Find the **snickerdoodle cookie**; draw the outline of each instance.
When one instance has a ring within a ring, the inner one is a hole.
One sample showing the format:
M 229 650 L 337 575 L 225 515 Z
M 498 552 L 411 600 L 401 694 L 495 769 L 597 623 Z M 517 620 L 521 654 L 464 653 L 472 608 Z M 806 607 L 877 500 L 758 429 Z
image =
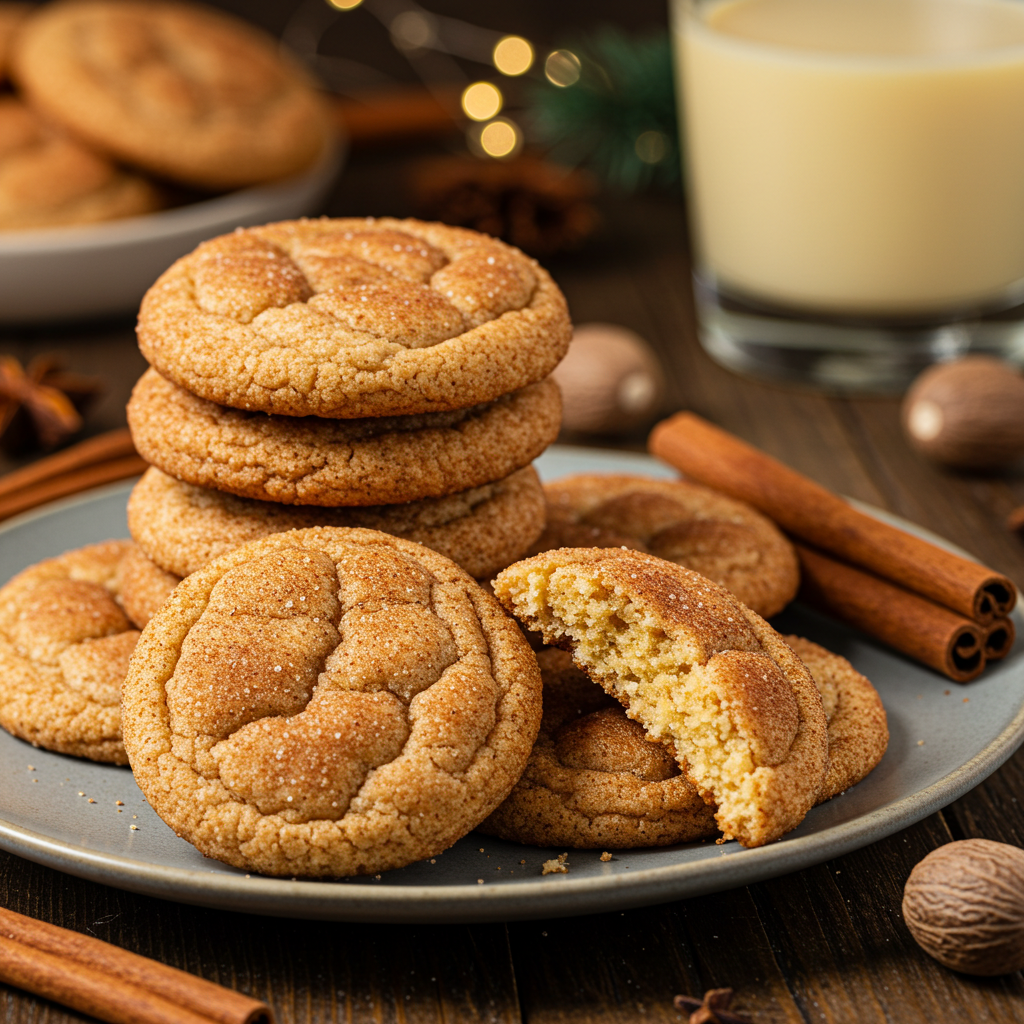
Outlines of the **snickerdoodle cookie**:
M 306 73 L 282 53 L 275 40 L 237 18 L 194 4 L 147 0 L 57 0 L 26 21 L 15 41 L 11 74 L 30 101 L 42 113 L 103 152 L 167 178 L 204 188 L 228 189 L 289 176 L 312 163 L 325 146 L 329 131 L 326 109 Z
M 134 544 L 118 539 L 84 547 L 31 566 L 10 580 L 0 591 L 0 725 L 15 736 L 47 749 L 100 761 L 126 763 L 120 732 L 120 691 L 138 635 L 119 604 L 119 567 Z
M 166 571 L 152 561 L 138 544 L 133 545 L 122 561 L 119 574 L 120 602 L 131 623 L 141 630 L 145 627 L 180 581 L 181 576 Z
M 561 405 L 557 384 L 547 379 L 481 406 L 444 413 L 351 420 L 279 417 L 227 408 L 196 397 L 149 369 L 137 383 L 128 406 L 128 419 L 135 445 L 145 459 L 171 476 L 192 484 L 258 500 L 289 504 L 328 506 L 393 504 L 448 495 L 508 476 L 537 457 L 558 435 Z
M 820 693 L 828 725 L 829 767 L 818 798 L 818 803 L 827 800 L 858 782 L 871 772 L 884 755 L 888 741 L 887 717 L 879 695 L 869 680 L 855 670 L 849 661 L 802 637 L 785 636 L 784 640 L 803 662 L 810 672 Z
M 670 747 L 648 740 L 642 726 L 627 717 L 622 707 L 573 664 L 569 652 L 547 647 L 537 654 L 544 684 L 542 724 L 526 769 L 510 795 L 477 829 L 502 838 L 535 845 L 580 848 L 623 848 L 669 845 L 717 835 L 714 813 L 681 771 Z
M 775 631 L 722 587 L 674 563 L 631 550 L 594 548 L 553 550 L 512 565 L 494 579 L 494 593 L 528 628 L 541 632 L 546 643 L 571 647 L 575 662 L 626 708 L 652 738 L 673 744 L 681 767 L 705 800 L 717 806 L 715 818 L 723 834 L 749 847 L 764 845 L 797 826 L 816 801 L 827 770 L 827 732 L 821 698 L 807 669 Z
M 372 219 L 290 221 L 239 231 L 206 242 L 171 266 L 148 291 L 139 310 L 138 337 L 143 354 L 164 375 L 195 394 L 222 405 L 285 415 L 353 418 L 417 414 L 453 410 L 488 402 L 546 377 L 567 350 L 572 331 L 564 298 L 548 274 L 534 261 L 508 245 L 473 231 L 410 220 Z
M 583 474 L 567 477 L 544 485 L 548 506 L 547 528 L 533 549 L 537 552 L 562 547 L 627 547 L 648 552 L 698 572 L 731 591 L 740 601 L 765 618 L 776 614 L 795 597 L 799 584 L 799 565 L 792 546 L 772 522 L 747 504 L 695 483 L 629 475 Z
M 438 853 L 474 827 L 506 797 L 525 766 L 541 717 L 541 681 L 534 656 L 517 628 L 489 593 L 448 559 L 420 545 L 371 530 L 315 528 L 270 536 L 235 550 L 184 579 L 142 634 L 123 689 L 124 742 L 138 783 L 158 815 L 205 854 L 249 870 L 284 876 L 340 876 L 378 872 Z
M 35 5 L 30 3 L 12 2 L 0 2 L 0 84 L 6 79 L 14 34 L 27 15 L 34 11 Z
M 151 212 L 163 205 L 160 191 L 144 178 L 115 167 L 110 161 L 45 125 L 29 108 L 13 97 L 0 96 L 0 231 L 93 223 Z
M 194 572 L 219 556 L 250 541 L 281 531 L 321 525 L 371 528 L 413 540 L 449 557 L 474 577 L 486 578 L 523 555 L 543 528 L 545 509 L 542 489 L 534 468 L 526 467 L 503 479 L 445 497 L 395 505 L 325 509 L 317 506 L 289 506 L 239 497 L 181 482 L 152 467 L 133 489 L 128 505 L 128 522 L 133 538 L 158 566 L 180 577 Z

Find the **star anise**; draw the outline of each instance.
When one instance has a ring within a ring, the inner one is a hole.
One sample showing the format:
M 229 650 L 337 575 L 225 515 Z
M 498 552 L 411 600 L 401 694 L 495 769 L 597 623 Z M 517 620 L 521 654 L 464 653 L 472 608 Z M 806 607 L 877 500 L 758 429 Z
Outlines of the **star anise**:
M 45 355 L 33 359 L 25 369 L 13 356 L 0 356 L 0 442 L 9 453 L 18 453 L 37 445 L 47 449 L 54 448 L 77 433 L 82 427 L 81 410 L 103 389 L 100 379 L 62 370 L 55 356 Z
M 702 1000 L 678 994 L 674 999 L 674 1005 L 676 1009 L 689 1013 L 688 1024 L 755 1024 L 750 1018 L 729 1011 L 734 991 L 730 988 L 720 988 L 706 991 Z

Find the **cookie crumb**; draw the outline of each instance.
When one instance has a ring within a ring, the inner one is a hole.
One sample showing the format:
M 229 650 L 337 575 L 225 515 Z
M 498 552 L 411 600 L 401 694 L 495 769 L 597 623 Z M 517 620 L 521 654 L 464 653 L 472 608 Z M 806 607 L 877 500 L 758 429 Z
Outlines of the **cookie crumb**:
M 568 873 L 569 869 L 568 862 L 568 853 L 561 853 L 556 858 L 545 861 L 542 866 L 542 875 L 546 875 L 554 873 Z
M 612 854 L 607 851 L 603 851 L 600 856 L 600 861 L 605 863 L 610 862 L 613 858 Z
M 116 806 L 120 807 L 124 806 L 124 802 L 120 800 L 115 800 L 114 802 Z
M 96 800 L 93 798 L 88 798 L 87 802 L 90 804 L 95 804 Z
M 484 879 L 480 878 L 477 879 L 477 884 L 480 885 L 484 884 Z
M 922 746 L 925 745 L 925 741 L 924 740 L 920 740 L 916 742 L 918 746 Z
M 131 830 L 138 830 L 138 826 L 134 824 L 131 824 L 130 827 Z

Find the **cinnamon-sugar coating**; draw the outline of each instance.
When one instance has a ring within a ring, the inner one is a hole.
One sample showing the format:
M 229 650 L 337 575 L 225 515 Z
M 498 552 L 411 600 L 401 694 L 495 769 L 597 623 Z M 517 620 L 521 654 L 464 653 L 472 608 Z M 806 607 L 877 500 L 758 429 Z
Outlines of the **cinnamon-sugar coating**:
M 164 603 L 181 579 L 181 575 L 166 571 L 150 559 L 142 548 L 137 543 L 132 545 L 122 561 L 119 572 L 120 602 L 131 623 L 142 630 Z
M 40 8 L 19 33 L 12 56 L 12 75 L 35 108 L 103 152 L 164 177 L 204 188 L 227 189 L 285 177 L 309 166 L 323 149 L 329 134 L 326 108 L 303 69 L 282 54 L 275 40 L 240 19 L 197 5 L 156 0 L 60 0 Z
M 151 212 L 163 206 L 160 190 L 144 178 L 118 168 L 106 158 L 46 125 L 35 113 L 14 97 L 0 95 L 0 231 L 92 223 Z
M 289 506 L 247 499 L 177 481 L 154 467 L 148 470 L 133 490 L 128 505 L 129 528 L 134 539 L 157 565 L 178 577 L 190 574 L 226 552 L 272 533 L 318 525 L 360 527 L 378 530 L 421 543 L 453 560 L 475 578 L 486 578 L 524 554 L 544 526 L 544 499 L 539 479 L 533 467 L 526 467 L 501 480 L 445 497 L 397 505 L 327 509 L 314 506 Z
M 530 629 L 540 632 L 547 643 L 571 647 L 575 662 L 626 708 L 651 737 L 674 745 L 681 767 L 705 800 L 716 805 L 716 821 L 726 838 L 737 838 L 745 846 L 761 846 L 795 827 L 815 802 L 827 769 L 826 723 L 820 696 L 807 669 L 766 622 L 708 579 L 666 560 L 626 549 L 565 549 L 546 552 L 510 566 L 496 577 L 493 584 L 497 598 Z
M 84 547 L 36 564 L 18 574 L 0 589 L 0 725 L 15 736 L 46 749 L 122 765 L 127 760 L 120 734 L 120 690 L 138 635 L 119 604 L 119 568 L 134 544 L 120 539 Z
M 568 349 L 571 329 L 564 297 L 546 272 L 534 261 L 504 243 L 472 231 L 412 220 L 323 218 L 266 225 L 215 238 L 173 264 L 148 291 L 140 309 L 138 336 L 143 355 L 163 374 L 197 396 L 231 407 L 294 416 L 353 418 L 406 415 L 459 409 L 490 401 L 546 377 Z
M 868 679 L 854 669 L 848 660 L 802 637 L 784 636 L 785 641 L 807 667 L 819 690 L 828 725 L 829 767 L 818 798 L 818 803 L 827 800 L 860 781 L 872 771 L 885 753 L 888 742 L 887 717 L 879 695 Z
M 544 710 L 540 731 L 524 773 L 507 799 L 477 829 L 505 839 L 542 846 L 613 849 L 669 845 L 717 835 L 714 814 L 680 770 L 670 747 L 649 740 L 642 727 L 627 717 L 622 707 L 573 664 L 569 652 L 547 647 L 537 654 L 544 685 Z
M 138 784 L 161 817 L 205 854 L 247 869 L 276 875 L 339 876 L 377 872 L 440 852 L 476 825 L 508 794 L 525 764 L 540 722 L 540 678 L 533 653 L 494 599 L 451 561 L 419 545 L 367 529 L 316 528 L 274 535 L 231 552 L 183 580 L 146 629 L 133 658 L 123 697 L 125 743 Z
M 166 473 L 188 483 L 262 501 L 293 505 L 342 506 L 396 504 L 453 494 L 506 477 L 538 456 L 557 436 L 561 413 L 560 394 L 553 380 L 545 380 L 478 407 L 442 413 L 352 420 L 276 417 L 230 409 L 196 397 L 151 369 L 138 380 L 128 405 L 128 419 L 134 443 L 143 457 Z
M 799 584 L 799 566 L 792 546 L 775 524 L 747 504 L 695 483 L 616 474 L 579 474 L 544 484 L 549 511 L 546 529 L 534 547 L 535 552 L 562 547 L 623 546 L 650 553 L 689 568 L 725 587 L 748 607 L 767 619 L 776 614 L 795 597 Z

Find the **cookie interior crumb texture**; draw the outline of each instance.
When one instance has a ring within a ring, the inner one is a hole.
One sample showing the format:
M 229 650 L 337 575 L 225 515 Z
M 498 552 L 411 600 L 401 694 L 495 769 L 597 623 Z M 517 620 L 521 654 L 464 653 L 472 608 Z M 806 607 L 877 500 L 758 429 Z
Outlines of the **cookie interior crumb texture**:
M 542 725 L 526 768 L 509 797 L 480 825 L 478 830 L 504 839 L 540 846 L 566 846 L 574 848 L 621 849 L 678 844 L 718 835 L 714 814 L 676 764 L 673 747 L 651 740 L 640 724 L 628 718 L 622 706 L 574 665 L 567 651 L 548 647 L 536 653 L 544 684 Z
M 529 558 L 503 571 L 494 582 L 495 595 L 529 628 L 540 631 L 547 643 L 571 646 L 575 662 L 622 704 L 653 738 L 672 744 L 687 775 L 707 802 L 716 804 L 716 820 L 726 838 L 737 838 L 746 846 L 761 846 L 797 826 L 817 798 L 827 767 L 826 723 L 820 696 L 806 668 L 771 627 L 722 588 L 695 573 L 658 558 L 622 549 L 562 549 Z
M 517 627 L 483 588 L 448 559 L 422 546 L 367 529 L 317 528 L 273 535 L 232 552 L 183 580 L 145 630 L 125 684 L 123 703 L 125 743 L 138 784 L 158 815 L 205 854 L 249 870 L 284 876 L 343 876 L 374 873 L 435 855 L 473 828 L 508 794 L 525 764 L 540 721 L 540 678 L 535 658 Z

